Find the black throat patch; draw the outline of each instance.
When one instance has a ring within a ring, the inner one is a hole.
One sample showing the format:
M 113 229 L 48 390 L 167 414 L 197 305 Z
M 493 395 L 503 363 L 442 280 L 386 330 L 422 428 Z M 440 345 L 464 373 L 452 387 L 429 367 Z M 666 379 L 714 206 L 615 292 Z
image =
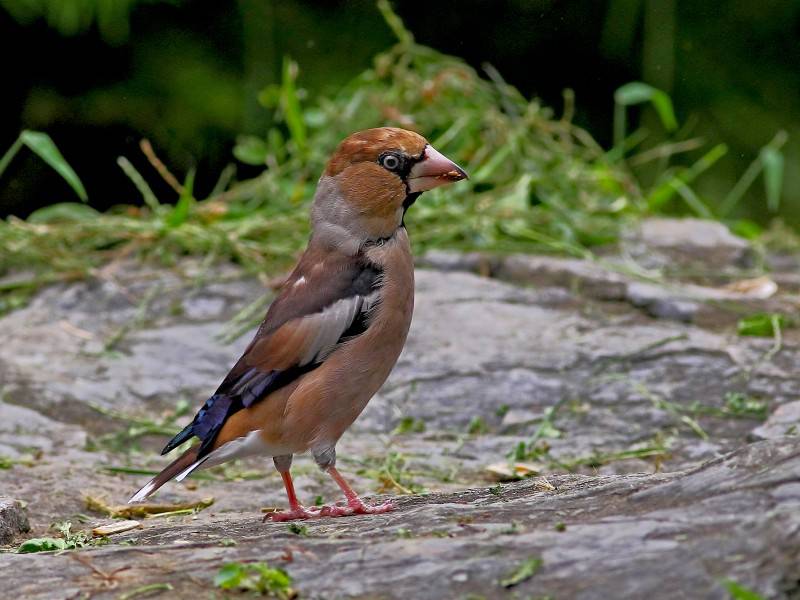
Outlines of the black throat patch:
M 403 202 L 404 213 L 410 208 L 421 194 L 423 192 L 409 192 Z

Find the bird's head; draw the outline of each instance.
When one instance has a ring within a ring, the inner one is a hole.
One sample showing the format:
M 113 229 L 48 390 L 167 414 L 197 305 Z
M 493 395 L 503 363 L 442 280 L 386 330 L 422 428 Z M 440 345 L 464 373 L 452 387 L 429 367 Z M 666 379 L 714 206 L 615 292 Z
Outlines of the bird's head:
M 439 186 L 467 178 L 465 171 L 436 150 L 419 134 L 399 128 L 384 127 L 365 130 L 353 134 L 342 141 L 328 163 L 319 183 L 312 213 L 315 232 L 320 229 L 347 234 L 357 239 L 366 240 L 390 236 L 402 223 L 404 213 L 421 193 Z

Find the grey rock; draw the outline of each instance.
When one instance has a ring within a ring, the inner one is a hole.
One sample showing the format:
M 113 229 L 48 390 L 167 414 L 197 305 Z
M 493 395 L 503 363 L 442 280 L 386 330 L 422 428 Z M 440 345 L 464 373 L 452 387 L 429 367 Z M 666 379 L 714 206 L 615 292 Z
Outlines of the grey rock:
M 112 593 L 86 565 L 67 557 L 0 555 L 0 571 L 16 574 L 11 584 L 21 597 L 44 598 L 58 576 L 62 595 L 112 597 L 150 583 L 172 582 L 177 597 L 207 594 L 210 579 L 224 562 L 262 560 L 288 567 L 304 597 L 463 597 L 472 592 L 491 599 L 505 593 L 497 583 L 529 557 L 542 557 L 543 569 L 516 590 L 521 597 L 546 594 L 561 598 L 665 596 L 665 574 L 681 573 L 674 596 L 726 598 L 719 581 L 729 576 L 769 597 L 789 596 L 796 579 L 797 499 L 795 439 L 782 438 L 746 446 L 761 416 L 729 413 L 726 399 L 731 391 L 768 402 L 773 411 L 800 401 L 800 342 L 789 329 L 776 352 L 773 340 L 731 336 L 729 330 L 706 324 L 720 292 L 680 283 L 665 289 L 636 287 L 633 278 L 580 261 L 520 257 L 490 263 L 490 272 L 536 284 L 522 287 L 464 271 L 485 272 L 476 260 L 444 271 L 417 270 L 417 310 L 406 348 L 388 382 L 339 444 L 340 469 L 359 491 L 397 494 L 425 488 L 430 494 L 400 498 L 394 514 L 310 522 L 308 538 L 290 534 L 285 526 L 260 524 L 260 507 L 285 504 L 281 483 L 269 460 L 253 458 L 207 473 L 210 478 L 165 486 L 154 500 L 168 502 L 215 497 L 214 506 L 193 517 L 145 520 L 145 529 L 112 538 L 111 545 L 82 552 L 104 573 L 129 564 Z M 229 317 L 266 293 L 260 285 L 227 270 L 224 281 L 198 285 L 170 273 L 129 268 L 123 278 L 46 289 L 28 307 L 0 318 L 0 457 L 10 459 L 11 468 L 0 470 L 2 493 L 26 500 L 34 535 L 53 535 L 48 525 L 87 512 L 85 495 L 119 505 L 148 478 L 127 470 L 155 471 L 170 460 L 157 454 L 167 435 L 191 418 L 155 427 L 161 434 L 138 435 L 142 422 L 159 423 L 181 398 L 199 407 L 249 341 L 249 332 L 228 346 L 218 341 Z M 523 462 L 535 463 L 557 489 L 553 493 L 530 481 L 489 489 L 488 465 L 507 461 L 510 451 L 534 442 Z M 329 501 L 339 498 L 338 488 L 303 455 L 293 469 L 299 496 L 307 503 L 319 494 Z M 690 323 L 656 305 L 661 301 L 701 305 Z M 403 434 L 394 430 L 409 417 L 415 425 Z M 236 547 L 218 545 L 224 538 L 234 538 Z
M 684 322 L 692 322 L 703 307 L 701 303 L 686 298 L 676 297 L 673 293 L 658 286 L 640 283 L 633 283 L 628 286 L 626 298 L 635 306 L 643 308 L 653 317 Z
M 545 596 L 583 600 L 615 598 L 729 598 L 722 582 L 729 578 L 767 598 L 790 599 L 798 593 L 797 555 L 800 551 L 800 448 L 786 438 L 748 445 L 731 454 L 687 471 L 672 474 L 595 476 L 555 475 L 547 478 L 554 489 L 549 491 L 537 480 L 397 500 L 397 509 L 389 514 L 307 521 L 307 536 L 294 535 L 282 524 L 261 524 L 260 514 L 252 510 L 235 514 L 200 513 L 197 518 L 146 520 L 142 530 L 116 536 L 109 546 L 82 551 L 82 562 L 66 556 L 0 554 L 0 565 L 6 586 L 22 598 L 51 598 L 55 588 L 66 598 L 88 593 L 97 599 L 113 598 L 144 585 L 169 582 L 175 587 L 168 597 L 206 595 L 218 570 L 226 563 L 264 561 L 287 570 L 302 598 L 417 598 L 421 600 L 466 597 Z M 508 590 L 502 585 L 530 559 L 541 559 L 540 568 Z M 122 567 L 132 567 L 111 589 L 96 577 L 97 572 L 111 573 Z M 235 546 L 220 544 L 225 538 L 237 541 Z
M 8 544 L 19 534 L 30 531 L 30 525 L 25 510 L 20 502 L 9 498 L 0 496 L 0 545 Z
M 500 261 L 499 257 L 495 257 L 477 252 L 463 253 L 438 250 L 430 250 L 416 260 L 415 262 L 418 267 L 432 269 L 445 272 L 462 271 L 488 276 L 493 275 L 497 265 Z
M 671 270 L 683 268 L 700 268 L 711 271 L 715 269 L 740 269 L 751 265 L 755 256 L 747 241 L 731 233 L 725 225 L 719 222 L 688 218 L 681 219 L 663 218 L 652 218 L 643 220 L 624 236 L 623 245 L 625 252 L 646 268 L 653 268 Z
M 767 254 L 765 258 L 766 265 L 770 271 L 780 273 L 795 273 L 800 272 L 800 252 L 776 252 Z
M 758 294 L 763 290 L 739 291 L 676 280 L 665 280 L 655 272 L 648 273 L 642 264 L 633 264 L 629 258 L 613 257 L 592 261 L 547 256 L 513 255 L 504 256 L 476 253 L 463 255 L 453 252 L 433 251 L 426 254 L 420 262 L 425 265 L 451 273 L 461 271 L 499 278 L 513 283 L 534 286 L 537 291 L 530 301 L 540 306 L 567 307 L 577 308 L 588 300 L 627 302 L 655 318 L 687 322 L 701 322 L 719 327 L 736 323 L 744 312 L 776 312 L 791 314 L 800 309 L 800 297 L 785 295 L 778 297 L 762 297 Z M 710 263 L 699 270 L 709 279 L 739 279 L 748 277 L 745 273 L 733 270 L 724 271 Z M 781 291 L 792 291 L 800 282 L 795 273 L 774 273 L 773 277 Z M 667 261 L 657 269 L 668 272 L 663 266 L 678 264 Z
M 795 272 L 778 272 L 773 275 L 773 279 L 780 289 L 788 291 L 796 292 L 800 291 L 800 268 L 799 266 Z
M 762 425 L 753 430 L 751 436 L 755 439 L 774 439 L 789 435 L 800 436 L 800 401 L 794 401 L 778 406 Z
M 625 298 L 629 279 L 619 274 L 594 263 L 581 260 L 564 258 L 523 255 L 509 255 L 494 269 L 497 277 L 520 283 L 525 283 L 543 287 L 561 287 L 572 290 L 590 298 L 602 300 L 621 300 Z

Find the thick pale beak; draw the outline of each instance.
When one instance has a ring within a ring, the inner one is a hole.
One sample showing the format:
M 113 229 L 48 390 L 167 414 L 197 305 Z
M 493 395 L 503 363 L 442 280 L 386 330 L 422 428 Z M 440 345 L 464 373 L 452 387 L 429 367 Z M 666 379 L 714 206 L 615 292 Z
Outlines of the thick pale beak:
M 412 167 L 407 178 L 407 182 L 410 192 L 423 192 L 439 186 L 468 178 L 466 172 L 456 164 L 429 145 L 427 145 L 421 160 Z

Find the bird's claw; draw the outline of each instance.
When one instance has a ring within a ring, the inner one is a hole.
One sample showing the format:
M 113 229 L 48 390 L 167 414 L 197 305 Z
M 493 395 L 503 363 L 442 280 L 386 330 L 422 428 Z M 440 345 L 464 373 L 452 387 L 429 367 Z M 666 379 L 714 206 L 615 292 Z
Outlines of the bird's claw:
M 335 505 L 329 506 L 323 506 L 320 510 L 320 516 L 328 516 L 332 517 L 347 516 L 361 514 L 379 514 L 392 511 L 395 507 L 393 502 L 389 501 L 379 505 L 368 505 L 359 500 L 350 502 L 345 506 L 339 506 Z
M 381 504 L 365 504 L 360 500 L 353 500 L 344 506 L 332 505 L 306 507 L 302 506 L 283 511 L 268 513 L 263 517 L 262 522 L 272 521 L 274 523 L 283 523 L 287 521 L 294 521 L 304 519 L 317 519 L 321 517 L 347 517 L 351 515 L 375 515 L 389 512 L 395 509 L 394 503 L 390 500 Z
M 324 517 L 338 517 L 365 514 L 380 514 L 392 511 L 395 507 L 394 503 L 390 501 L 377 505 L 369 505 L 365 504 L 360 500 L 350 501 L 346 506 L 332 505 L 327 505 L 319 507 L 299 507 L 285 511 L 273 512 L 266 514 L 262 521 L 283 522 Z
M 307 508 L 300 506 L 288 510 L 268 513 L 263 517 L 262 522 L 270 521 L 275 522 L 285 522 L 295 520 L 300 520 L 321 517 L 320 510 L 318 507 Z

